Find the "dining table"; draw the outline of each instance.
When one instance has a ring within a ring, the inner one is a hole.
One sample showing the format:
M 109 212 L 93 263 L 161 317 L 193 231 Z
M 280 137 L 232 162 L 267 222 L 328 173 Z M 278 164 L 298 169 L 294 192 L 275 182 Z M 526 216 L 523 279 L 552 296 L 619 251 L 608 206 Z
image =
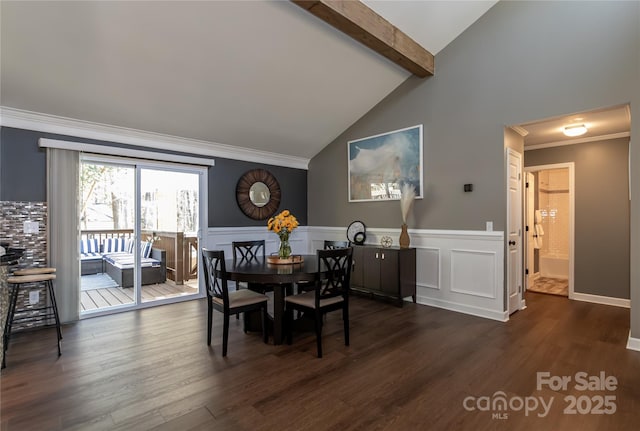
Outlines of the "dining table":
M 318 274 L 318 261 L 316 255 L 295 255 L 302 257 L 302 262 L 279 264 L 268 262 L 268 257 L 245 260 L 239 260 L 229 259 L 225 260 L 226 271 L 230 281 L 249 283 L 250 288 L 253 285 L 267 285 L 273 288 L 273 314 L 270 318 L 273 324 L 273 338 L 274 344 L 282 344 L 284 335 L 284 320 L 285 296 L 293 293 L 293 284 L 300 282 L 313 282 Z

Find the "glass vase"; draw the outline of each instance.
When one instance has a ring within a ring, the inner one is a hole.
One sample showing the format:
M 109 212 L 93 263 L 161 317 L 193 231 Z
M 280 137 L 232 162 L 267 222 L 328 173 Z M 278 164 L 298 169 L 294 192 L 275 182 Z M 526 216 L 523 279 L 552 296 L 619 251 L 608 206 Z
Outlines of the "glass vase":
M 279 258 L 284 259 L 288 259 L 291 255 L 291 248 L 289 242 L 289 237 L 288 233 L 286 234 L 280 234 L 280 244 L 279 248 L 278 253 Z

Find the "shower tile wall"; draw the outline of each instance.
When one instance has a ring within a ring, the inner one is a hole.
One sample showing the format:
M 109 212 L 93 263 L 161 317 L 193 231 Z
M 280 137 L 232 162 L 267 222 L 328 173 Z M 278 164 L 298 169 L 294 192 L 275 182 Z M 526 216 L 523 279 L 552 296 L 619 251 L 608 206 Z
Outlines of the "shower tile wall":
M 539 172 L 538 179 L 538 209 L 540 209 L 542 217 L 542 226 L 544 230 L 543 245 L 540 251 L 542 256 L 549 256 L 567 259 L 569 254 L 569 178 L 568 169 L 553 169 Z

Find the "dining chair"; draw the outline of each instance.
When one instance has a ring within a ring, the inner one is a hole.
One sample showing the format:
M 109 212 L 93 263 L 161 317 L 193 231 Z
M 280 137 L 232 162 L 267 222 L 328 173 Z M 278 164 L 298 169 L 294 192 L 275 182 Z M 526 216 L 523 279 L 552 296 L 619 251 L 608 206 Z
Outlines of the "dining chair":
M 352 261 L 353 247 L 317 251 L 318 270 L 315 281 L 314 290 L 295 295 L 287 296 L 285 300 L 285 310 L 287 321 L 287 343 L 292 344 L 293 310 L 307 312 L 314 317 L 314 326 L 316 335 L 317 351 L 317 357 L 322 358 L 322 343 L 321 334 L 323 322 L 322 317 L 328 312 L 342 309 L 345 345 L 349 346 L 349 289 Z
M 233 241 L 232 243 L 233 257 L 234 261 L 245 261 L 247 262 L 263 260 L 265 257 L 265 240 L 253 240 L 249 241 Z M 242 283 L 240 284 L 245 285 L 250 289 L 261 293 L 272 292 L 274 287 L 268 284 Z
M 223 313 L 223 357 L 227 355 L 229 324 L 229 319 L 231 315 L 249 311 L 260 310 L 262 317 L 263 342 L 268 343 L 267 320 L 267 296 L 248 289 L 240 289 L 238 285 L 235 291 L 228 291 L 228 274 L 226 270 L 224 250 L 210 250 L 202 248 L 203 267 L 205 278 L 208 309 L 207 334 L 207 345 L 211 346 L 212 324 L 212 315 L 214 309 Z
M 265 240 L 254 240 L 250 241 L 232 241 L 233 259 L 237 261 L 242 260 L 251 261 L 265 258 Z
M 348 241 L 337 241 L 325 240 L 324 243 L 324 249 L 325 249 L 345 248 L 350 247 L 350 242 Z
M 345 248 L 350 247 L 350 241 L 340 241 L 324 240 L 324 244 L 323 247 L 326 251 L 328 249 Z M 313 283 L 309 282 L 302 281 L 297 283 L 297 289 L 298 293 L 309 291 L 314 289 Z

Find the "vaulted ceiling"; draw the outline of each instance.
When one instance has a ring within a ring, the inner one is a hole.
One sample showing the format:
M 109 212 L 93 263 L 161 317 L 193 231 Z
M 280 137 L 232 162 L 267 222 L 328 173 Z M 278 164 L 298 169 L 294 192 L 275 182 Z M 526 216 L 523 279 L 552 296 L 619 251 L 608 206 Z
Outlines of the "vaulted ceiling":
M 191 139 L 308 159 L 315 155 L 410 76 L 407 71 L 289 1 L 125 2 L 98 1 L 84 2 L 22 2 L 2 1 L 0 5 L 1 25 L 1 84 L 0 103 L 3 107 Z M 365 1 L 367 5 L 435 55 L 491 7 L 496 1 Z

